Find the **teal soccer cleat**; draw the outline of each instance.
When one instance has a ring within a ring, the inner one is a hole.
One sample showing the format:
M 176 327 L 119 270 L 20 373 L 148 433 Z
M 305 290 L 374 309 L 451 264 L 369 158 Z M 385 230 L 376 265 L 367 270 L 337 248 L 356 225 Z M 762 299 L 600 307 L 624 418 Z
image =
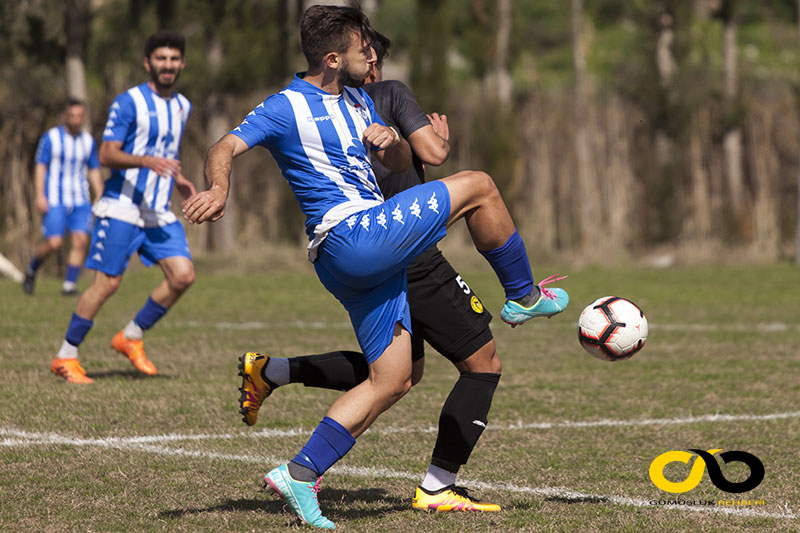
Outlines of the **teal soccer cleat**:
M 547 284 L 565 279 L 568 276 L 561 276 L 553 275 L 543 280 L 537 284 L 540 291 L 539 299 L 530 307 L 526 307 L 512 300 L 507 300 L 501 312 L 501 319 L 513 327 L 520 325 L 533 318 L 538 317 L 545 317 L 549 318 L 563 311 L 567 306 L 569 302 L 569 298 L 568 294 L 564 289 L 558 288 L 549 289 L 544 287 Z
M 335 529 L 335 524 L 322 515 L 317 498 L 321 476 L 316 483 L 297 481 L 292 478 L 288 471 L 287 465 L 285 464 L 270 471 L 264 478 L 264 483 L 266 488 L 283 499 L 303 522 L 319 528 L 330 529 Z

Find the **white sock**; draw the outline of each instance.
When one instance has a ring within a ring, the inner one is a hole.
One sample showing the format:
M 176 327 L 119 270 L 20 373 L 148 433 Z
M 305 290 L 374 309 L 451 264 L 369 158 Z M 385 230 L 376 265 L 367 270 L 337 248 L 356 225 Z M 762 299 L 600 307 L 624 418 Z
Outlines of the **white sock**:
M 124 327 L 123 334 L 125 338 L 133 339 L 137 339 L 141 340 L 143 335 L 143 330 L 132 320 Z
M 436 492 L 447 486 L 455 484 L 457 476 L 457 473 L 451 472 L 431 464 L 422 482 L 421 487 L 430 492 Z
M 267 379 L 279 386 L 285 385 L 290 383 L 290 367 L 288 358 L 277 358 L 271 357 L 268 362 L 266 367 L 265 374 Z
M 77 288 L 77 286 L 75 282 L 69 281 L 64 281 L 62 285 L 62 290 L 67 291 L 73 290 Z
M 78 357 L 78 347 L 71 345 L 68 341 L 64 340 L 60 349 L 57 355 L 57 358 L 62 359 L 69 359 Z

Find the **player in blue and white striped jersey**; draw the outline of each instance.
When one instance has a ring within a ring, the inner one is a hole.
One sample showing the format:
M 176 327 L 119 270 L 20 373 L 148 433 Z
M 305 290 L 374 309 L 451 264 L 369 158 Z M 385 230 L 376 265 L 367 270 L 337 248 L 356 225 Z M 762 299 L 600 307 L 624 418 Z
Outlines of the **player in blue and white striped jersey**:
M 405 268 L 424 251 L 446 235 L 446 227 L 464 217 L 474 243 L 495 270 L 508 298 L 501 316 L 515 326 L 537 316 L 552 316 L 562 311 L 569 299 L 562 289 L 541 289 L 534 282 L 524 244 L 492 179 L 485 173 L 468 171 L 406 189 L 386 201 L 378 190 L 368 157 L 372 155 L 391 171 L 405 171 L 411 158 L 408 143 L 380 120 L 369 97 L 361 88 L 376 59 L 371 43 L 375 32 L 359 7 L 316 6 L 306 9 L 301 22 L 301 46 L 308 63 L 308 71 L 296 77 L 288 87 L 259 106 L 240 125 L 208 150 L 205 175 L 210 188 L 183 203 L 184 216 L 193 223 L 216 220 L 223 216 L 233 158 L 260 144 L 272 152 L 305 214 L 310 243 L 309 254 L 321 283 L 347 308 L 358 342 L 369 366 L 369 377 L 338 398 L 295 458 L 265 475 L 266 486 L 283 498 L 301 520 L 320 528 L 335 529 L 334 524 L 322 515 L 316 495 L 320 476 L 347 453 L 373 421 L 407 392 L 411 383 L 411 326 Z M 260 403 L 265 396 L 264 356 L 248 352 L 241 360 L 242 392 L 248 403 Z
M 81 295 L 70 322 L 62 346 L 50 369 L 70 382 L 83 383 L 93 382 L 77 362 L 78 348 L 93 324 L 93 319 L 103 304 L 117 289 L 131 256 L 136 252 L 146 267 L 158 263 L 166 277 L 150 294 L 144 305 L 130 322 L 112 340 L 112 347 L 128 357 L 137 370 L 149 375 L 157 374 L 156 367 L 146 358 L 141 336 L 160 319 L 194 281 L 195 275 L 184 228 L 169 208 L 174 185 L 185 200 L 195 194 L 195 186 L 182 174 L 179 158 L 180 144 L 191 109 L 188 99 L 173 89 L 184 66 L 185 39 L 180 35 L 166 30 L 149 36 L 145 46 L 144 65 L 150 76 L 149 81 L 120 94 L 111 105 L 99 154 L 100 163 L 112 168 L 111 177 L 106 181 L 103 195 L 94 205 L 95 222 L 86 267 L 97 270 L 92 285 Z
M 42 229 L 44 241 L 38 245 L 25 274 L 23 289 L 27 294 L 33 294 L 37 270 L 45 259 L 60 248 L 68 230 L 70 234 L 70 249 L 67 259 L 67 269 L 62 288 L 63 294 L 75 294 L 77 279 L 86 254 L 92 218 L 89 184 L 96 199 L 102 192 L 102 179 L 99 167 L 97 147 L 93 137 L 87 132 L 82 130 L 86 116 L 86 104 L 79 100 L 70 98 L 62 116 L 63 124 L 49 129 L 41 138 L 37 149 L 34 169 L 36 210 L 42 215 Z

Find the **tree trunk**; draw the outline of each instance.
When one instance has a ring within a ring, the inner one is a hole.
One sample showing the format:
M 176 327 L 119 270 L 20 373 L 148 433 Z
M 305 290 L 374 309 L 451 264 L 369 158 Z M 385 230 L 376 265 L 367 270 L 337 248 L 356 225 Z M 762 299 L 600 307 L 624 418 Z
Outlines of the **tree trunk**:
M 224 217 L 210 225 L 207 235 L 207 250 L 229 255 L 236 249 L 236 223 L 237 213 L 235 188 L 233 176 L 231 176 L 231 187 L 226 204 Z M 224 98 L 220 94 L 212 90 L 206 101 L 206 128 L 208 146 L 214 144 L 230 130 L 229 118 L 225 112 Z M 212 33 L 208 41 L 206 53 L 206 60 L 209 67 L 209 76 L 213 79 L 217 78 L 224 61 L 224 53 L 222 43 L 217 33 Z
M 724 27 L 723 37 L 724 92 L 726 112 L 729 118 L 729 125 L 724 134 L 723 143 L 723 148 L 725 160 L 725 173 L 729 191 L 730 205 L 740 233 L 747 214 L 742 161 L 742 135 L 738 119 L 736 115 L 739 86 L 738 73 L 738 65 L 737 28 L 735 19 L 732 13 L 734 0 L 727 0 L 723 3 L 722 14 Z
M 585 78 L 586 74 L 586 52 L 584 48 L 583 33 L 583 0 L 572 0 L 572 28 L 574 73 L 575 77 L 573 112 L 575 127 L 575 146 L 577 162 L 579 205 L 579 220 L 580 242 L 581 247 L 585 252 L 598 245 L 601 224 L 598 193 L 591 161 L 591 155 L 588 134 L 588 109 Z
M 691 122 L 689 155 L 690 159 L 691 178 L 688 199 L 689 212 L 684 221 L 684 235 L 693 241 L 704 241 L 710 237 L 712 225 L 710 199 L 710 181 L 708 165 L 705 156 L 711 151 L 710 112 L 708 108 L 701 108 L 693 114 Z
M 796 201 L 796 208 L 795 247 L 795 263 L 800 265 L 800 164 L 798 164 L 796 191 L 797 196 Z M 800 47 L 800 0 L 797 1 L 797 17 L 798 39 L 798 43 Z M 798 145 L 800 145 L 800 141 L 799 139 Z
M 767 108 L 756 107 L 752 111 L 748 120 L 747 133 L 748 158 L 754 186 L 754 202 L 753 217 L 754 233 L 753 248 L 762 258 L 770 260 L 777 259 L 779 253 L 780 237 L 776 183 L 779 170 L 779 157 L 770 133 L 773 129 L 774 111 Z
M 88 103 L 85 67 L 85 63 L 83 55 L 83 46 L 88 25 L 89 13 L 89 6 L 87 0 L 70 0 L 67 7 L 65 21 L 66 44 L 65 73 L 68 97 L 78 99 Z

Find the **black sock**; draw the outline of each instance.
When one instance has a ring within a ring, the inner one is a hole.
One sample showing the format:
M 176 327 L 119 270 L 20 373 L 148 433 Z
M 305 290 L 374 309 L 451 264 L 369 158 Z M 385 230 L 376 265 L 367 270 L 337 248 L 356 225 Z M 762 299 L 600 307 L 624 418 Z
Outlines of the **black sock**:
M 490 409 L 493 395 L 500 378 L 500 374 L 467 372 L 462 372 L 443 406 L 439 421 L 438 434 L 431 464 L 452 472 L 458 472 L 460 466 L 466 464 L 471 453 L 486 426 L 488 413 Z
M 297 481 L 308 482 L 314 482 L 320 477 L 314 470 L 308 467 L 292 461 L 290 461 L 287 466 L 290 476 Z
M 369 374 L 369 367 L 363 354 L 351 351 L 336 351 L 323 354 L 303 356 L 290 358 L 290 383 L 302 383 L 306 386 L 336 390 L 349 390 L 365 380 Z

